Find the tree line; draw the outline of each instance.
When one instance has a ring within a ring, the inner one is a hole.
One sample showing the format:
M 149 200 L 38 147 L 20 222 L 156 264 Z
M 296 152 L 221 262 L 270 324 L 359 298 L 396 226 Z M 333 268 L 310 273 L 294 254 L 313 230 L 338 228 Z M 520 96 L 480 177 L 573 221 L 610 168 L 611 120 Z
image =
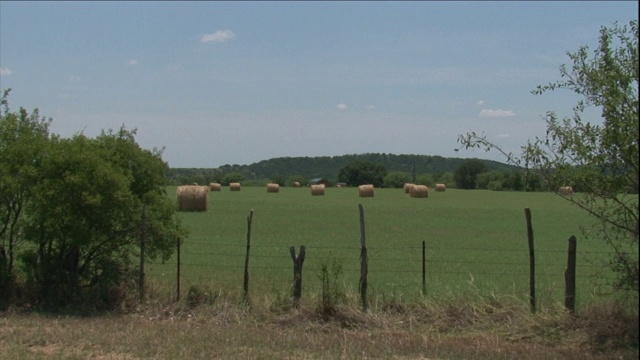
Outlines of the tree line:
M 233 182 L 241 182 L 248 186 L 254 185 L 261 186 L 269 182 L 274 182 L 284 186 L 289 186 L 295 182 L 306 185 L 310 179 L 321 178 L 328 180 L 332 184 L 342 182 L 358 186 L 355 182 L 350 182 L 344 171 L 352 167 L 362 166 L 371 167 L 376 174 L 371 180 L 364 179 L 360 180 L 381 187 L 399 188 L 406 182 L 432 186 L 436 183 L 445 183 L 450 187 L 456 187 L 456 177 L 459 172 L 474 172 L 473 164 L 482 164 L 481 168 L 483 175 L 471 185 L 463 181 L 459 187 L 501 190 L 520 190 L 524 188 L 521 179 L 523 170 L 516 166 L 489 160 L 454 158 L 447 158 L 439 156 L 421 155 L 367 153 L 336 156 L 304 157 L 284 157 L 265 160 L 248 165 L 224 165 L 217 168 L 170 168 L 167 174 L 167 185 L 206 184 L 217 182 L 225 185 Z M 541 190 L 540 184 L 533 181 L 531 189 Z

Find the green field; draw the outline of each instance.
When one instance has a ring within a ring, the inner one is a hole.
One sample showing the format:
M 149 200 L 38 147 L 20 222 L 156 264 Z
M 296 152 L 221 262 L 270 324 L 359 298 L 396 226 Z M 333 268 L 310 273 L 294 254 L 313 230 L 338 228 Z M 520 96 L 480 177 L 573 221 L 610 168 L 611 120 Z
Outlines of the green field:
M 242 290 L 247 234 L 247 217 L 253 208 L 253 217 L 249 267 L 250 277 L 250 293 L 252 297 L 268 292 L 281 294 L 288 291 L 293 275 L 293 266 L 288 247 L 306 246 L 306 258 L 303 269 L 303 295 L 317 293 L 320 288 L 319 276 L 322 265 L 338 264 L 343 269 L 338 282 L 355 293 L 360 275 L 360 228 L 358 203 L 364 208 L 369 268 L 369 295 L 390 299 L 412 300 L 422 294 L 422 242 L 426 242 L 426 296 L 447 296 L 464 292 L 508 294 L 526 300 L 529 293 L 529 257 L 524 209 L 531 208 L 536 252 L 536 289 L 540 305 L 563 302 L 568 239 L 572 234 L 578 238 L 577 274 L 578 306 L 593 302 L 596 290 L 591 274 L 602 270 L 609 249 L 595 239 L 583 239 L 580 229 L 594 220 L 553 193 L 500 192 L 449 189 L 445 192 L 431 191 L 427 199 L 411 198 L 400 189 L 376 189 L 374 198 L 359 198 L 356 188 L 326 188 L 324 196 L 312 196 L 308 188 L 281 187 L 279 193 L 267 193 L 264 187 L 244 187 L 237 193 L 223 187 L 221 192 L 210 192 L 208 212 L 185 212 L 179 213 L 190 232 L 181 249 L 181 294 L 192 284 L 205 285 L 213 289 Z M 176 257 L 164 264 L 148 264 L 149 282 L 176 283 Z M 175 202 L 175 187 L 167 187 L 167 193 Z

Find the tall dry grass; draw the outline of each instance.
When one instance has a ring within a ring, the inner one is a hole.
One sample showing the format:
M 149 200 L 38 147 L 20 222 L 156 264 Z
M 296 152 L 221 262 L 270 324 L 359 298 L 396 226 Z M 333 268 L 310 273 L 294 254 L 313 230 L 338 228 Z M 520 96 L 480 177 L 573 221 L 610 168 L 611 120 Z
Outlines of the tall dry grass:
M 182 299 L 176 302 L 166 289 L 150 286 L 148 299 L 119 313 L 92 317 L 45 315 L 11 310 L 0 316 L 0 347 L 4 359 L 43 358 L 76 359 L 82 358 L 161 359 L 189 358 L 198 359 L 515 359 L 636 359 L 638 355 L 638 320 L 637 303 L 614 301 L 583 309 L 573 315 L 567 313 L 559 303 L 532 314 L 526 304 L 513 296 L 485 295 L 473 293 L 427 297 L 417 302 L 404 302 L 401 294 L 380 294 L 371 298 L 368 312 L 361 311 L 357 292 L 349 291 L 331 299 L 331 311 L 327 311 L 327 292 L 304 294 L 300 308 L 292 308 L 288 288 L 272 289 L 271 293 L 251 294 L 249 306 L 243 304 L 240 290 L 218 289 L 212 284 L 187 288 Z M 339 281 L 328 268 L 329 282 Z

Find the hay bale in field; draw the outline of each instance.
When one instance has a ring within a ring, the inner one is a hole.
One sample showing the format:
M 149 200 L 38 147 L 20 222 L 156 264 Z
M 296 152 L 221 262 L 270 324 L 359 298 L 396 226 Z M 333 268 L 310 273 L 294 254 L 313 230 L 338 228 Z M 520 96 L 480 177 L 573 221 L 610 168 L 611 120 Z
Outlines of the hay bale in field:
M 564 186 L 559 188 L 558 193 L 561 195 L 572 195 L 573 193 L 574 192 L 572 187 L 570 186 Z
M 360 185 L 358 188 L 358 191 L 359 197 L 374 197 L 374 185 L 368 184 L 364 185 Z
M 410 193 L 410 197 L 415 198 L 427 198 L 428 196 L 428 187 L 424 185 L 415 185 L 411 187 Z
M 436 184 L 435 191 L 439 192 L 443 192 L 446 191 L 446 185 L 441 183 L 437 183 L 439 184 Z
M 296 188 L 302 187 L 301 186 L 300 182 L 296 182 L 298 181 L 294 182 L 293 182 L 292 186 Z
M 230 191 L 240 191 L 241 189 L 241 184 L 238 182 L 234 182 L 236 183 L 230 183 L 229 186 Z
M 204 186 L 186 185 L 188 186 L 179 186 L 176 191 L 179 211 L 207 211 L 208 207 L 209 191 L 208 187 Z
M 217 183 L 210 183 L 209 188 L 210 191 L 221 191 L 221 184 Z
M 403 185 L 403 189 L 404 193 L 410 193 L 411 189 L 414 185 L 415 184 L 410 183 L 406 183 Z
M 314 184 L 316 185 L 311 185 L 311 195 L 314 196 L 319 196 L 324 195 L 325 189 L 325 185 L 323 184 Z
M 275 183 L 271 183 L 267 184 L 267 192 L 270 193 L 278 193 L 279 191 L 279 184 Z

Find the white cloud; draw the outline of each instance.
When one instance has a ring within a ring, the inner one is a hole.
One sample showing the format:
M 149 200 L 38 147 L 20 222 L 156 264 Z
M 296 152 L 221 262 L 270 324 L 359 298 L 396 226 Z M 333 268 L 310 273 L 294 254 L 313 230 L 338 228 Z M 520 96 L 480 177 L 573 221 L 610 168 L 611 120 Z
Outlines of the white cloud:
M 0 76 L 8 76 L 12 74 L 12 72 L 11 70 L 7 68 L 1 67 L 0 70 Z
M 477 105 L 483 105 L 484 104 L 484 100 L 479 100 L 477 103 Z
M 497 135 L 497 138 L 505 138 L 510 137 L 510 134 L 506 133 L 502 133 L 502 134 Z
M 336 107 L 341 110 L 343 110 L 347 109 L 347 105 L 343 103 L 341 103 L 336 106 Z
M 200 41 L 203 42 L 224 42 L 231 39 L 235 37 L 235 34 L 230 30 L 219 30 L 214 33 L 210 34 L 206 34 L 202 36 Z
M 82 79 L 79 76 L 73 75 L 71 76 L 70 76 L 68 80 L 70 81 L 68 82 L 78 82 Z
M 138 63 L 139 62 L 135 59 L 130 59 L 128 62 L 129 65 L 137 65 Z
M 514 112 L 510 110 L 504 110 L 500 109 L 494 110 L 488 109 L 484 109 L 479 112 L 479 117 L 484 118 L 508 117 L 516 116 Z

